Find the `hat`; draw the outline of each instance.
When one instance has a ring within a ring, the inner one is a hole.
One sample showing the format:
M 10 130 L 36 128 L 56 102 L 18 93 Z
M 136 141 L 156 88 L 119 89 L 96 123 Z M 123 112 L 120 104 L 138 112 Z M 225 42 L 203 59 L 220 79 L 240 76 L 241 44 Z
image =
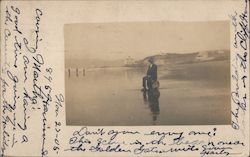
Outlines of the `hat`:
M 153 56 L 152 58 L 151 56 L 148 60 L 149 62 L 153 62 L 154 60 Z

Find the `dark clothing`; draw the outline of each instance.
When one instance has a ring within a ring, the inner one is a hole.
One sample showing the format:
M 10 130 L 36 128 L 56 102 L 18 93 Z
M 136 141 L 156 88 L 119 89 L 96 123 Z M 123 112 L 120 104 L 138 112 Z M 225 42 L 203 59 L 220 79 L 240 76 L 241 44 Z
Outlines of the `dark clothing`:
M 157 80 L 157 65 L 153 64 L 152 64 L 151 68 L 149 65 L 147 72 L 147 76 L 143 77 L 143 88 L 149 87 L 147 88 L 151 89 L 152 87 L 152 82 Z
M 143 79 L 143 88 L 147 89 L 146 88 L 147 86 L 150 90 L 152 87 L 152 79 L 150 77 L 146 76 L 144 76 Z
M 153 80 L 157 80 L 157 66 L 158 65 L 152 64 L 151 68 L 149 65 L 147 72 L 147 76 L 148 76 Z

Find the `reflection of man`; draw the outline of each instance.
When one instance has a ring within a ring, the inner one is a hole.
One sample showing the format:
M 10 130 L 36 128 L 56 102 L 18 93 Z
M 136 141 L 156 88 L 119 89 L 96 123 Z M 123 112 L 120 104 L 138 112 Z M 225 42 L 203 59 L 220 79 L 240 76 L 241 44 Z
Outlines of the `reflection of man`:
M 153 120 L 153 124 L 156 124 L 157 118 L 160 113 L 159 101 L 160 93 L 158 89 L 151 89 L 153 90 L 145 91 L 143 93 L 144 101 L 145 105 L 147 102 L 151 111 Z
M 143 78 L 143 87 L 142 91 L 144 91 L 148 89 L 146 88 L 151 89 L 152 89 L 152 83 L 155 81 L 157 81 L 157 65 L 154 64 L 154 60 L 151 56 L 151 58 L 149 58 L 148 63 L 149 61 L 149 66 L 147 71 L 147 75 L 144 77 Z

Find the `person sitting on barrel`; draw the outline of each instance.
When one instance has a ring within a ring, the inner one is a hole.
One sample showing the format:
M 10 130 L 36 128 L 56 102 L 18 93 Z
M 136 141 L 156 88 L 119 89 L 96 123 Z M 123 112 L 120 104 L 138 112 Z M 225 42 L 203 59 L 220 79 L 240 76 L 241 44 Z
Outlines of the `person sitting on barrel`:
M 148 60 L 149 64 L 146 76 L 143 77 L 143 84 L 142 84 L 143 86 L 142 91 L 144 91 L 154 89 L 159 87 L 159 82 L 157 80 L 157 66 L 158 65 L 154 64 L 154 58 L 152 57 L 151 56 Z

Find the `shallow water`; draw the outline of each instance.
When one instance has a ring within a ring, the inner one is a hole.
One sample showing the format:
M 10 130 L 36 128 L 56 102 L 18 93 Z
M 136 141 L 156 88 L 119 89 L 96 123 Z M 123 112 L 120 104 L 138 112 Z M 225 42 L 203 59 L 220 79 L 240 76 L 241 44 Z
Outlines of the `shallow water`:
M 134 126 L 135 125 L 193 125 L 226 124 L 230 124 L 230 86 L 226 83 L 217 83 L 222 79 L 200 79 L 196 80 L 188 79 L 181 79 L 167 78 L 164 76 L 170 72 L 163 68 L 159 68 L 158 75 L 159 75 L 160 87 L 159 91 L 144 93 L 140 91 L 142 84 L 142 78 L 145 73 L 145 69 L 137 68 L 129 68 L 121 67 L 119 68 L 104 68 L 87 70 L 85 76 L 80 75 L 77 77 L 72 73 L 70 77 L 66 76 L 66 113 L 67 125 L 111 126 L 116 125 Z

